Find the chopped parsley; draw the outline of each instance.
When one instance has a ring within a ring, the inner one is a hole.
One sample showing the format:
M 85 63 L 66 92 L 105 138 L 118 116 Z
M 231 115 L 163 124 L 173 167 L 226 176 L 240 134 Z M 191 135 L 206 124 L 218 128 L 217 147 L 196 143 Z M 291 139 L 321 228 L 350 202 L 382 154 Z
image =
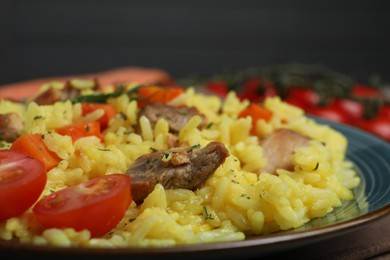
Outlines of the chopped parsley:
M 201 147 L 200 144 L 196 144 L 196 145 L 191 146 L 190 150 L 199 149 Z
M 125 115 L 121 110 L 119 113 L 118 113 L 121 118 L 126 121 L 127 119 L 126 113 Z
M 319 162 L 317 162 L 315 167 L 314 167 L 313 171 L 316 171 L 319 167 Z
M 164 152 L 164 155 L 163 155 L 166 160 L 171 154 L 171 152 Z
M 235 184 L 239 184 L 240 183 L 236 180 L 232 179 L 231 182 Z
M 165 162 L 168 162 L 172 157 L 172 152 L 170 151 L 165 151 L 162 156 L 161 160 Z
M 242 193 L 240 197 L 245 197 L 246 199 L 250 199 L 250 195 L 249 197 L 248 195 L 243 193 L 243 195 Z
M 212 220 L 215 218 L 211 215 L 213 214 L 209 214 L 206 207 L 204 205 L 203 208 L 204 213 L 205 217 L 205 220 Z

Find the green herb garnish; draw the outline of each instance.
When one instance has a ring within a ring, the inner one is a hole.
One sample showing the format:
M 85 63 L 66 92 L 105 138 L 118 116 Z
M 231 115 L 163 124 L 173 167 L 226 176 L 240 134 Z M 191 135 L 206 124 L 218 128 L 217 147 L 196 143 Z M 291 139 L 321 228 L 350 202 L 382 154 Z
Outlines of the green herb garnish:
M 205 218 L 205 220 L 209 220 L 208 219 L 212 220 L 215 218 L 211 215 L 213 214 L 209 214 L 206 207 L 205 206 L 203 207 Z
M 107 103 L 108 98 L 113 98 L 121 96 L 122 94 L 126 94 L 130 97 L 134 94 L 139 90 L 140 86 L 138 86 L 127 91 L 125 91 L 125 87 L 123 85 L 119 85 L 117 90 L 111 93 L 103 93 L 97 94 L 81 95 L 77 96 L 71 99 L 72 104 L 83 102 L 94 103 Z

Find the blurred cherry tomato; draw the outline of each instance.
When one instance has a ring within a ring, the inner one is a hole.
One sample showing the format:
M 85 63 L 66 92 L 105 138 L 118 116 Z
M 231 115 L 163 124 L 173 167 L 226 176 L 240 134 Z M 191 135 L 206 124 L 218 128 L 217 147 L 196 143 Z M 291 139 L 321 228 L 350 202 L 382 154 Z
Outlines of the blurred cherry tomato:
M 382 117 L 390 119 L 390 105 L 384 105 L 380 108 L 379 113 L 379 115 Z
M 351 99 L 347 99 L 335 98 L 333 101 L 332 106 L 336 109 L 341 111 L 348 116 L 350 121 L 355 119 L 362 118 L 364 113 L 364 105 L 361 103 L 355 100 Z
M 242 100 L 246 99 L 254 103 L 258 103 L 263 101 L 267 98 L 269 97 L 273 97 L 278 95 L 278 92 L 276 87 L 272 82 L 268 80 L 262 79 L 259 77 L 254 77 L 247 79 L 243 84 L 242 89 L 238 92 L 238 97 Z
M 222 81 L 214 81 L 207 83 L 207 85 L 205 87 L 206 90 L 211 92 L 214 94 L 219 96 L 223 98 L 228 94 L 229 90 L 229 88 L 226 82 Z
M 316 106 L 318 107 L 312 107 L 306 110 L 307 113 L 310 114 L 317 116 L 321 118 L 329 120 L 335 122 L 348 124 L 350 121 L 349 117 L 342 111 L 338 109 L 333 106 L 328 106 L 322 107 Z
M 354 125 L 360 128 L 378 136 L 388 141 L 390 141 L 390 119 L 379 115 L 378 116 L 372 119 L 361 119 L 354 122 Z
M 303 87 L 297 87 L 293 86 L 288 88 L 287 94 L 284 100 L 288 103 L 296 106 L 300 107 L 305 110 L 311 107 L 317 106 L 319 102 L 320 98 L 318 94 L 318 93 L 311 89 Z
M 352 87 L 352 91 L 351 95 L 354 97 L 363 98 L 378 98 L 383 100 L 384 99 L 384 95 L 383 94 L 380 90 L 381 89 L 370 86 L 361 84 L 357 84 Z

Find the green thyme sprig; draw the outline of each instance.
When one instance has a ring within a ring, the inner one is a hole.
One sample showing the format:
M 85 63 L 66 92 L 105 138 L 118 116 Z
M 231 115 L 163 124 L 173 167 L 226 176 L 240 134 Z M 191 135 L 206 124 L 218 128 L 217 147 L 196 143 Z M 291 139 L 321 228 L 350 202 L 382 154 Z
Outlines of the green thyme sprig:
M 126 94 L 131 98 L 137 98 L 135 95 L 141 87 L 142 86 L 138 86 L 126 91 L 124 86 L 123 85 L 119 85 L 117 90 L 111 93 L 101 93 L 97 94 L 81 95 L 75 97 L 71 99 L 72 104 L 84 102 L 91 103 L 107 103 L 107 99 L 118 97 L 124 94 Z

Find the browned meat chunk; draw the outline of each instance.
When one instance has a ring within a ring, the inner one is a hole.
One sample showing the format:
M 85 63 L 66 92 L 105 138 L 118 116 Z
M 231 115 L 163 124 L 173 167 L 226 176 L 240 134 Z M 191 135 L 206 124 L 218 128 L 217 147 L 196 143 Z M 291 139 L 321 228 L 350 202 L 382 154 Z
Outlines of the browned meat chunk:
M 266 165 L 260 169 L 259 169 L 258 173 L 266 172 L 276 174 L 276 169 L 280 169 L 293 170 L 293 165 L 291 157 L 293 154 L 296 148 L 308 145 L 311 139 L 292 130 L 282 128 L 277 130 L 261 141 L 265 157 L 267 161 Z
M 5 114 L 0 114 L 0 140 L 3 140 L 8 142 L 12 142 L 16 140 L 19 137 L 20 133 L 24 126 L 22 119 L 15 113 L 9 113 Z
M 63 89 L 58 89 L 50 88 L 45 91 L 35 98 L 33 101 L 40 105 L 49 105 L 53 104 L 58 101 L 64 101 L 80 95 L 81 91 L 80 89 L 76 88 L 72 85 L 71 81 L 67 81 Z M 98 89 L 99 87 L 97 82 L 95 80 L 95 86 L 91 89 Z
M 175 133 L 179 132 L 179 131 L 193 116 L 198 115 L 202 118 L 202 122 L 199 128 L 201 129 L 207 126 L 207 121 L 206 117 L 202 114 L 194 107 L 182 106 L 178 107 L 166 104 L 160 103 L 151 102 L 146 105 L 141 109 L 139 113 L 139 117 L 143 115 L 148 118 L 153 127 L 160 118 L 164 118 L 169 124 L 170 132 Z
M 211 142 L 205 148 L 189 147 L 179 147 L 164 151 L 159 151 L 144 155 L 138 158 L 129 169 L 126 174 L 131 177 L 131 185 L 133 200 L 138 203 L 143 201 L 149 193 L 153 191 L 155 185 L 158 183 L 162 184 L 166 189 L 183 188 L 193 190 L 200 188 L 215 171 L 225 160 L 230 155 L 227 149 L 222 143 L 216 142 Z

